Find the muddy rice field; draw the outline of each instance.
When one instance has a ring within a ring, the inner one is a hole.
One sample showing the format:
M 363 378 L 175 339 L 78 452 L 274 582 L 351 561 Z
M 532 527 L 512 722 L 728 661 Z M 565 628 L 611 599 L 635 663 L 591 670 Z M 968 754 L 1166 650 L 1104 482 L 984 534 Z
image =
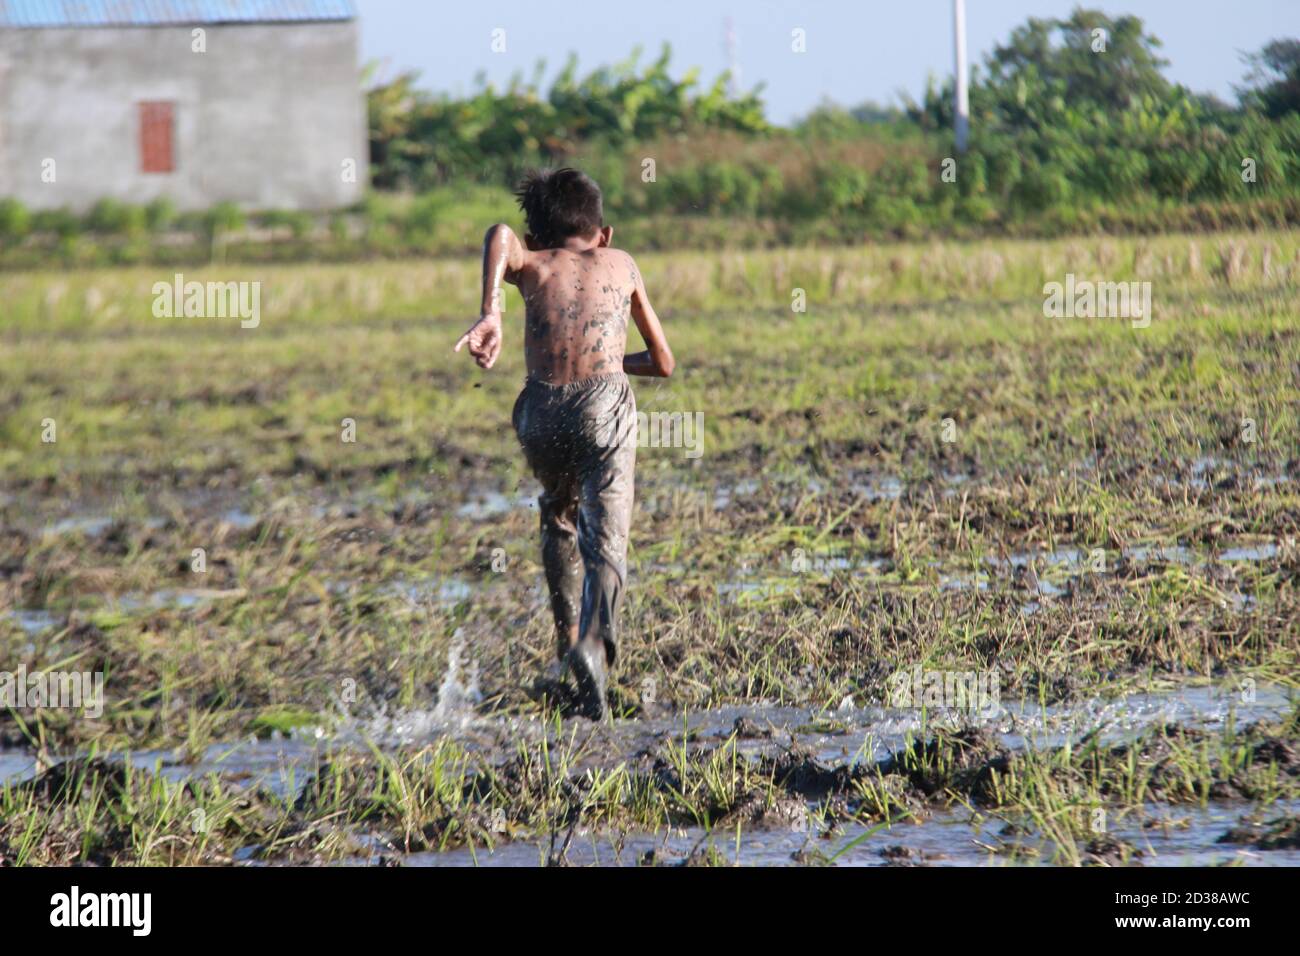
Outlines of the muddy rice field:
M 536 483 L 525 471 L 508 420 L 523 375 L 519 299 L 506 302 L 513 347 L 487 375 L 449 349 L 473 317 L 478 263 L 455 261 L 208 269 L 186 279 L 260 282 L 261 320 L 154 317 L 151 269 L 0 274 L 0 691 L 41 674 L 101 675 L 102 698 L 73 706 L 0 696 L 0 864 L 380 865 L 1300 865 L 1300 243 L 1292 233 L 646 256 L 641 265 L 679 364 L 673 379 L 635 383 L 641 411 L 704 417 L 699 443 L 640 449 L 628 588 L 607 724 L 575 718 L 558 668 L 537 545 Z M 1151 319 L 1045 317 L 1043 285 L 1066 275 L 1151 281 Z

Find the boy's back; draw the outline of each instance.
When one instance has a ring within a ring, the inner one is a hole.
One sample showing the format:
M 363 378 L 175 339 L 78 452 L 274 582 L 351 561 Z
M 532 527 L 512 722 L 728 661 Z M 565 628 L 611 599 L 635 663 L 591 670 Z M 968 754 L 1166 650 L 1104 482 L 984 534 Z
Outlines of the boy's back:
M 525 301 L 525 360 L 529 378 L 557 386 L 623 369 L 628 321 L 638 285 L 638 273 L 631 257 L 623 251 L 602 247 L 577 252 L 566 249 L 551 249 L 528 253 L 526 266 L 513 278 Z

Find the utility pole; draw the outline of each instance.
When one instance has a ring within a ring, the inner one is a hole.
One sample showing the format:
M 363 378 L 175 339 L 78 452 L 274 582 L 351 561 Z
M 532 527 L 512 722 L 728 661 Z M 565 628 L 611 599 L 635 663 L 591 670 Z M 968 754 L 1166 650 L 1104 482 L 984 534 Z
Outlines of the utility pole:
M 969 114 L 966 34 L 965 0 L 954 0 L 954 32 L 955 76 L 954 91 L 955 123 L 954 127 L 957 151 L 962 154 L 966 150 L 969 132 Z
M 729 75 L 728 86 L 728 94 L 733 98 L 740 96 L 741 82 L 741 71 L 738 54 L 738 42 L 732 17 L 728 14 L 724 21 L 724 44 L 727 58 Z

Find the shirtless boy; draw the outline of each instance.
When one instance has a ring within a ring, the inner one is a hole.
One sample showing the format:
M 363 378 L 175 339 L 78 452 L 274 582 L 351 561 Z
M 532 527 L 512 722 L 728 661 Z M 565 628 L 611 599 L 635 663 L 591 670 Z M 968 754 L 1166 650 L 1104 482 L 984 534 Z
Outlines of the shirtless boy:
M 481 368 L 490 370 L 502 349 L 502 280 L 518 287 L 524 299 L 526 383 L 514 406 L 513 424 L 528 463 L 544 489 L 539 499 L 542 555 L 557 634 L 557 654 L 575 676 L 581 713 L 596 720 L 606 716 L 606 677 L 616 653 L 616 623 L 626 577 L 626 552 L 631 516 L 636 445 L 636 406 L 627 375 L 668 377 L 675 362 L 632 256 L 610 247 L 613 228 L 603 225 L 602 194 L 594 181 L 576 169 L 529 173 L 515 192 L 529 228 L 522 242 L 506 224 L 494 225 L 485 235 L 481 317 L 456 343 L 456 352 L 465 346 Z M 628 315 L 634 321 L 648 349 L 625 355 Z

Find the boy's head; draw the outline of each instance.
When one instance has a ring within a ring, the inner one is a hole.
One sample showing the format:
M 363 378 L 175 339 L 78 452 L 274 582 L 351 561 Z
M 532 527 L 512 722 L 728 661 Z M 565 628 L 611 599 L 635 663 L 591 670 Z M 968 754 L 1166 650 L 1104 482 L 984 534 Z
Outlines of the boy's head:
M 516 189 L 515 194 L 526 219 L 528 230 L 525 240 L 530 249 L 558 248 L 571 238 L 591 239 L 594 245 L 608 245 L 612 230 L 603 226 L 602 194 L 599 187 L 590 177 L 578 170 L 566 167 L 554 170 L 535 170 L 526 174 Z

